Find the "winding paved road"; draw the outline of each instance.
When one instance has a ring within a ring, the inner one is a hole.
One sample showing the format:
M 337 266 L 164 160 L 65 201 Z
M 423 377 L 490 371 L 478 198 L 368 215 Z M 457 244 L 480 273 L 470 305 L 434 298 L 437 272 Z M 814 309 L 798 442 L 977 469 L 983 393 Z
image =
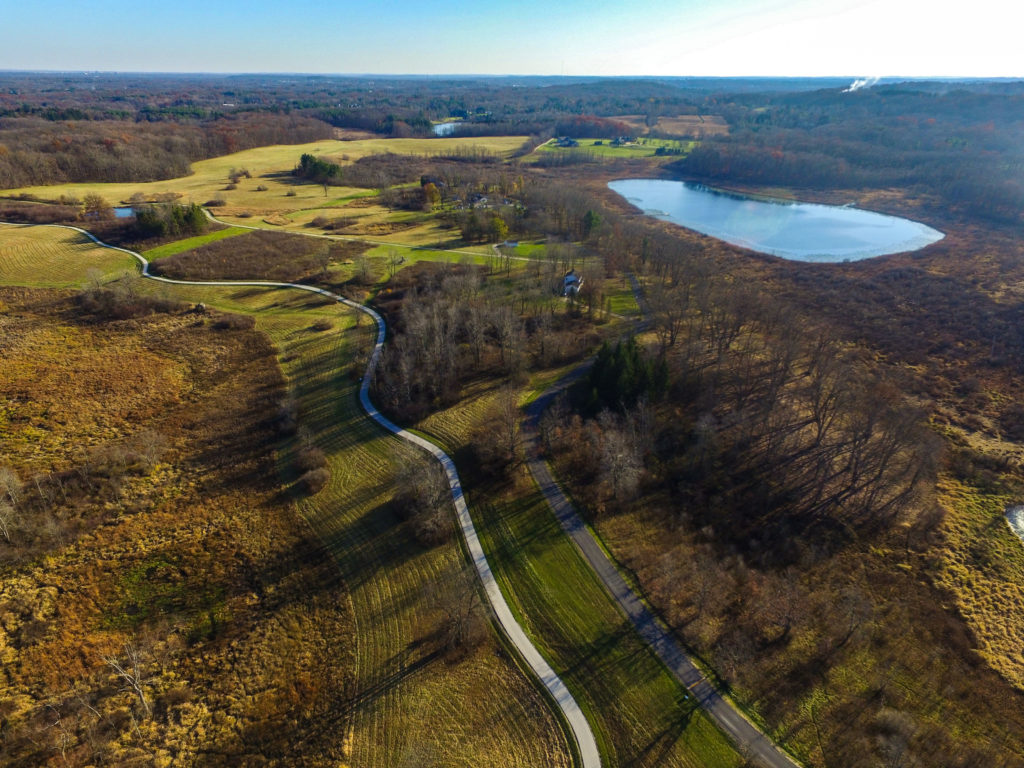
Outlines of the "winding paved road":
M 294 283 L 267 281 L 194 281 L 173 279 L 150 274 L 148 260 L 137 252 L 105 243 L 84 229 L 60 225 L 37 225 L 76 230 L 98 245 L 128 254 L 138 260 L 144 277 L 169 284 L 216 286 L 256 286 L 296 289 L 319 294 L 369 315 L 376 323 L 377 339 L 360 388 L 360 402 L 367 415 L 389 432 L 426 450 L 440 462 L 446 473 L 466 546 L 483 585 L 488 600 L 500 628 L 558 705 L 575 739 L 581 761 L 581 768 L 601 768 L 601 759 L 593 733 L 577 702 L 516 621 L 500 590 L 481 545 L 467 506 L 454 462 L 441 448 L 427 440 L 398 427 L 379 412 L 369 397 L 369 386 L 380 357 L 386 333 L 384 319 L 371 308 L 319 287 Z

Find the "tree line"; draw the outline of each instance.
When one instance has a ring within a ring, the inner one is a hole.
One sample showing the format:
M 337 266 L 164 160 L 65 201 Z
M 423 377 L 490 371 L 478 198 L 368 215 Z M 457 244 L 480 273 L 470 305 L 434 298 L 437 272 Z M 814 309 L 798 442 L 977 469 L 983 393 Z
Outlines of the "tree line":
M 770 97 L 745 96 L 721 107 L 730 123 L 730 135 L 709 137 L 673 167 L 678 173 L 705 179 L 732 180 L 744 183 L 834 189 L 901 187 L 940 197 L 947 203 L 978 217 L 1017 223 L 1024 211 L 1024 183 L 1019 172 L 1024 163 L 1024 151 L 1017 137 L 1024 120 L 1024 97 L 1019 88 L 1008 95 L 963 87 L 939 94 L 904 85 L 877 87 L 846 94 L 834 90 Z
M 120 121 L 52 123 L 36 118 L 13 120 L 0 118 L 0 188 L 76 182 L 142 182 L 181 177 L 189 174 L 191 162 L 256 147 L 274 144 L 310 142 L 329 137 L 331 128 L 322 122 L 306 117 L 262 114 L 230 117 L 209 121 L 149 124 Z

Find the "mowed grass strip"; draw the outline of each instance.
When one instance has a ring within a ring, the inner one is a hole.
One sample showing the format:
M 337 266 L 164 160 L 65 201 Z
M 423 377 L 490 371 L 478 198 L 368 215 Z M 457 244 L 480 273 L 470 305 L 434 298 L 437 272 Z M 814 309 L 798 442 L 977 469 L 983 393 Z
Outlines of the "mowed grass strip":
M 460 470 L 473 517 L 483 545 L 506 599 L 531 638 L 569 687 L 591 723 L 608 766 L 691 767 L 734 767 L 742 762 L 723 734 L 699 709 L 627 622 L 578 550 L 558 525 L 557 519 L 532 481 L 520 475 L 513 483 L 486 483 L 463 464 Z M 498 388 L 479 382 L 454 406 L 422 420 L 416 428 L 438 436 L 448 451 L 463 457 L 470 445 L 470 435 L 488 420 L 499 394 Z
M 227 227 L 227 228 L 170 243 L 146 251 L 141 254 L 151 261 L 163 258 L 194 249 L 206 244 L 244 234 L 252 230 L 240 227 Z
M 658 148 L 664 148 L 674 150 L 679 150 L 680 154 L 666 155 L 666 157 L 679 157 L 689 153 L 697 143 L 693 141 L 645 138 L 640 138 L 637 142 L 617 146 L 612 144 L 610 139 L 578 139 L 578 147 L 561 147 L 552 141 L 542 145 L 535 151 L 546 153 L 563 153 L 586 152 L 600 157 L 619 158 L 633 158 L 652 157 L 656 155 Z
M 81 286 L 94 275 L 103 276 L 119 275 L 127 271 L 138 271 L 138 261 L 128 254 L 99 246 L 80 233 L 73 230 L 55 227 L 10 225 L 0 224 L 0 284 L 55 288 Z
M 640 313 L 635 296 L 629 286 L 607 291 L 605 295 L 607 300 L 611 301 L 611 311 L 615 314 L 627 317 L 638 317 Z
M 538 492 L 479 506 L 475 518 L 504 592 L 522 621 L 594 722 L 610 765 L 665 766 L 735 766 L 740 760 L 723 735 L 697 708 L 616 608 L 600 582 L 562 531 L 543 497 Z

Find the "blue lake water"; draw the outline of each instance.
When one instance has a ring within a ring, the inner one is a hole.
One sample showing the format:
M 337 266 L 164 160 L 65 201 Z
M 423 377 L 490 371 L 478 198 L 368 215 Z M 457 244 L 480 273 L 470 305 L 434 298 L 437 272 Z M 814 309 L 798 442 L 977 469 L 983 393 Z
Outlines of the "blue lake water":
M 455 122 L 448 122 L 435 124 L 433 127 L 433 132 L 435 136 L 446 136 L 452 134 L 458 127 L 462 125 L 462 121 L 457 121 Z
M 664 219 L 738 246 L 792 260 L 814 262 L 836 262 L 860 260 L 890 254 L 917 250 L 942 239 L 944 234 L 920 222 L 853 208 L 765 199 L 757 199 L 711 189 L 703 185 L 679 181 L 644 179 L 627 179 L 610 182 L 608 187 L 650 215 Z
M 134 212 L 132 207 L 114 207 L 114 214 L 116 218 L 128 218 L 133 216 Z
M 1006 519 L 1012 531 L 1024 542 L 1024 505 L 1014 505 L 1007 508 L 1005 512 Z

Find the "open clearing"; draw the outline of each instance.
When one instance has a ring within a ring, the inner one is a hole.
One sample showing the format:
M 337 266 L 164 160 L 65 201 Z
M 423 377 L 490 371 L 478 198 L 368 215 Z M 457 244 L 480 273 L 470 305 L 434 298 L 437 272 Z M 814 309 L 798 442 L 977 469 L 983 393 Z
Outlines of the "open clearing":
M 148 260 L 152 261 L 181 253 L 209 243 L 244 234 L 250 230 L 239 227 L 228 227 L 216 231 L 177 241 L 153 248 L 142 253 Z
M 674 117 L 660 116 L 653 128 L 648 128 L 644 115 L 622 115 L 609 118 L 630 124 L 638 134 L 645 134 L 650 130 L 658 133 L 695 138 L 700 138 L 704 136 L 728 134 L 728 125 L 722 117 L 717 115 L 683 115 Z
M 3 191 L 5 197 L 14 198 L 23 195 L 42 200 L 56 200 L 63 196 L 81 199 L 87 194 L 97 194 L 115 205 L 127 204 L 134 195 L 146 200 L 166 199 L 203 204 L 215 200 L 224 203 L 212 209 L 218 218 L 232 224 L 308 232 L 311 222 L 318 217 L 348 216 L 358 221 L 349 236 L 360 239 L 399 243 L 419 247 L 437 247 L 458 238 L 458 230 L 448 229 L 432 214 L 408 211 L 394 211 L 370 199 L 377 191 L 363 188 L 321 185 L 297 179 L 290 174 L 303 153 L 325 156 L 344 167 L 364 156 L 385 153 L 431 156 L 470 150 L 506 157 L 523 144 L 525 136 L 460 139 L 368 139 L 356 141 L 326 140 L 308 144 L 265 147 L 193 163 L 193 175 L 176 179 L 144 183 L 88 183 L 28 187 Z M 239 178 L 235 189 L 229 189 L 231 170 L 247 169 L 251 176 Z M 202 236 L 214 239 L 230 235 L 215 233 Z M 175 243 L 162 248 L 174 249 Z

